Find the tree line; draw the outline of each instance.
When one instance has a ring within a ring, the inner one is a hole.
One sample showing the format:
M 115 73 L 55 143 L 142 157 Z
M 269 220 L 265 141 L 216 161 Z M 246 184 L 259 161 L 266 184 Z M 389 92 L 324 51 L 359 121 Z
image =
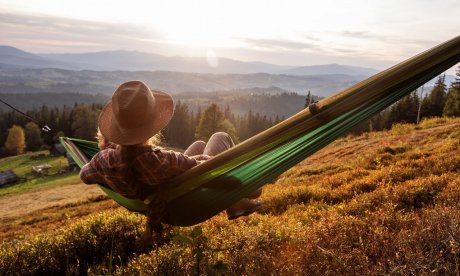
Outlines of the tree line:
M 423 86 L 414 91 L 383 111 L 379 113 L 366 122 L 361 124 L 353 130 L 353 133 L 360 133 L 367 131 L 389 129 L 395 123 L 419 123 L 423 118 L 436 117 L 460 117 L 460 65 L 456 72 L 456 79 L 448 88 L 445 82 L 445 74 L 438 77 L 433 88 L 428 92 Z
M 25 113 L 34 121 L 14 111 L 0 112 L 0 144 L 4 146 L 0 147 L 0 156 L 14 155 L 29 151 L 45 150 L 50 148 L 59 141 L 59 137 L 65 136 L 91 140 L 95 140 L 97 129 L 98 116 L 103 107 L 99 104 L 86 105 L 82 104 L 76 104 L 71 107 L 65 106 L 61 108 L 56 107 L 50 108 L 45 105 L 38 109 L 29 110 Z M 195 111 L 191 110 L 188 105 L 178 101 L 175 105 L 174 115 L 166 128 L 162 130 L 162 144 L 177 148 L 184 149 L 197 139 L 206 140 L 215 132 L 224 131 L 230 134 L 235 141 L 242 141 L 270 127 L 285 118 L 272 118 L 250 111 L 243 115 L 236 115 L 231 111 L 229 106 L 223 109 L 216 104 L 211 104 L 203 110 L 199 109 Z M 41 128 L 46 125 L 50 128 L 52 132 L 44 132 Z
M 32 151 L 51 148 L 53 144 L 58 143 L 58 137 L 65 136 L 91 140 L 95 139 L 98 117 L 103 106 L 99 104 L 76 104 L 70 107 L 66 106 L 61 108 L 55 107 L 51 108 L 45 105 L 38 109 L 29 110 L 25 113 L 36 121 L 35 122 L 13 111 L 0 112 L 0 156 L 22 153 L 25 150 Z M 163 143 L 169 146 L 184 149 L 197 139 L 207 140 L 214 132 L 224 131 L 230 134 L 235 141 L 242 141 L 276 124 L 284 119 L 277 116 L 275 118 L 254 112 L 250 109 L 246 114 L 241 115 L 233 113 L 229 106 L 222 108 L 214 102 L 203 109 L 193 110 L 185 103 L 178 101 L 175 105 L 175 112 L 168 126 L 162 131 Z M 448 88 L 445 83 L 445 76 L 440 76 L 431 91 L 423 91 L 423 87 L 416 90 L 385 110 L 379 113 L 369 120 L 357 126 L 352 132 L 359 133 L 366 131 L 389 129 L 392 124 L 400 122 L 418 123 L 423 117 L 460 116 L 460 66 L 456 73 L 457 78 Z M 312 97 L 309 93 L 305 101 L 305 107 L 313 102 Z M 44 132 L 39 128 L 48 125 L 52 132 Z

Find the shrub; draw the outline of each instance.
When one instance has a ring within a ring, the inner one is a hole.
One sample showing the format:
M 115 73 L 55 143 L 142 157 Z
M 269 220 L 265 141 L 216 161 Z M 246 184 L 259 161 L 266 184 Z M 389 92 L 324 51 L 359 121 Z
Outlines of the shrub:
M 140 219 L 138 215 L 121 212 L 113 214 L 103 214 L 92 216 L 89 220 L 75 222 L 68 227 L 61 229 L 50 235 L 40 235 L 28 240 L 3 243 L 0 252 L 0 275 L 25 274 L 35 274 L 50 275 L 63 274 L 70 271 L 76 271 L 80 274 L 86 274 L 87 269 L 92 265 L 110 260 L 117 264 L 126 260 L 129 255 L 139 250 L 139 243 L 141 227 Z
M 414 131 L 415 130 L 415 126 L 413 124 L 399 123 L 395 123 L 397 124 L 393 124 L 390 131 L 392 135 L 403 135 L 408 134 Z

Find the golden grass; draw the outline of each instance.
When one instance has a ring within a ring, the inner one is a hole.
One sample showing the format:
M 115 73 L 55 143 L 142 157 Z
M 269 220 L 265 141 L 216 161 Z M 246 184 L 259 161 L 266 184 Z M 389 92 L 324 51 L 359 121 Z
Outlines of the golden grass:
M 172 228 L 168 233 L 166 242 L 145 252 L 138 243 L 143 222 L 141 217 L 127 212 L 104 213 L 73 223 L 51 235 L 46 234 L 28 238 L 16 243 L 5 243 L 0 252 L 0 274 L 19 273 L 26 271 L 30 273 L 78 273 L 129 275 L 183 274 L 188 275 L 325 275 L 438 274 L 460 274 L 460 150 L 459 143 L 460 119 L 429 119 L 418 126 L 401 125 L 391 130 L 357 137 L 350 136 L 343 138 L 304 161 L 278 178 L 276 182 L 266 186 L 262 198 L 264 205 L 260 213 L 234 221 L 228 221 L 223 213 L 196 227 Z

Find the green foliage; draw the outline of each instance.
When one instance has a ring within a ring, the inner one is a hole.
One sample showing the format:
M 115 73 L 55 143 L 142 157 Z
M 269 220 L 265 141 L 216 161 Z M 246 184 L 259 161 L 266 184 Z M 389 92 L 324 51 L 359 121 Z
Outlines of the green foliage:
M 443 116 L 454 117 L 459 117 L 460 115 L 460 65 L 457 69 L 456 74 L 456 79 L 454 83 L 453 82 L 448 92 L 445 105 L 443 111 Z
M 173 117 L 168 125 L 162 132 L 164 136 L 167 141 L 169 146 L 172 146 L 182 148 L 187 148 L 194 140 L 194 131 L 192 132 L 191 122 L 189 116 L 189 111 L 187 105 L 183 104 L 179 101 L 175 106 Z
M 236 136 L 236 132 L 235 128 L 231 122 L 224 118 L 224 114 L 216 104 L 211 104 L 204 112 L 201 117 L 199 124 L 197 127 L 195 137 L 202 140 L 208 140 L 211 136 L 213 134 L 217 132 L 225 132 L 229 134 L 235 142 L 239 141 L 238 137 Z
M 25 141 L 26 139 L 27 150 L 32 151 L 36 151 L 40 149 L 44 142 L 41 136 L 41 131 L 39 127 L 36 123 L 32 122 L 30 122 L 25 125 L 25 130 L 24 128 L 25 134 Z
M 451 87 L 448 92 L 446 99 L 445 105 L 443 109 L 443 116 L 452 117 L 460 117 L 460 85 L 455 86 L 457 87 Z
M 89 140 L 95 140 L 97 129 L 98 122 L 98 118 L 100 110 L 87 107 L 88 106 L 78 106 L 73 110 L 72 121 L 73 119 L 72 125 L 72 129 L 76 138 L 79 138 Z
M 438 79 L 435 84 L 435 85 L 430 93 L 422 102 L 422 113 L 424 117 L 441 117 L 443 113 L 443 110 L 446 99 L 446 92 L 447 90 L 445 82 L 445 75 L 441 75 Z
M 57 174 L 60 170 L 64 169 L 68 166 L 68 162 L 66 158 L 62 156 L 58 157 L 49 156 L 47 151 L 38 151 L 40 152 L 26 153 L 21 155 L 8 157 L 0 160 L 0 171 L 8 170 L 12 169 L 15 174 L 24 180 L 11 186 L 0 188 L 0 196 L 24 191 L 34 189 L 39 189 L 53 187 L 63 185 L 75 184 L 80 182 L 77 172 L 71 172 L 63 174 Z M 41 165 L 44 164 L 48 164 L 52 166 L 48 173 L 49 175 L 39 177 L 32 171 L 32 166 Z M 34 160 L 30 158 L 34 155 L 43 155 L 43 157 Z

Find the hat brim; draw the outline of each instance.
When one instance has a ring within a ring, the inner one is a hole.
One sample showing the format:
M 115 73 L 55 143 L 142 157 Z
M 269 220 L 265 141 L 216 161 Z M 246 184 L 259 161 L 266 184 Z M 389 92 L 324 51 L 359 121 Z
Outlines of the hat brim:
M 99 117 L 98 124 L 100 131 L 105 138 L 114 143 L 121 145 L 135 145 L 144 142 L 153 136 L 166 126 L 172 117 L 174 110 L 173 99 L 169 94 L 159 91 L 150 90 L 155 98 L 155 107 L 152 120 L 145 124 L 133 126 L 132 128 L 120 127 L 113 115 L 112 106 L 112 101 L 109 101 L 102 110 Z

